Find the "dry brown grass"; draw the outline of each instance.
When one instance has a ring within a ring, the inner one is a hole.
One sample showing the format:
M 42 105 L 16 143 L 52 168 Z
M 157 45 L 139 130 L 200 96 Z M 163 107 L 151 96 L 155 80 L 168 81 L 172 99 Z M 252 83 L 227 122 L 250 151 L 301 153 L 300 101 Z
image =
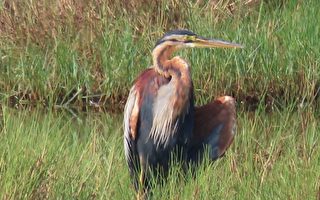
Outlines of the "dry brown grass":
M 83 1 L 68 0 L 50 1 L 33 1 L 5 0 L 2 4 L 0 11 L 0 34 L 2 38 L 8 39 L 12 42 L 23 45 L 30 43 L 36 44 L 42 47 L 46 47 L 48 43 L 61 38 L 73 40 L 76 37 L 84 38 L 82 45 L 87 45 L 101 35 L 104 31 L 107 24 L 111 24 L 121 17 L 126 17 L 133 26 L 136 34 L 142 34 L 153 24 L 161 24 L 163 29 L 168 29 L 171 27 L 182 27 L 186 26 L 186 19 L 189 14 L 187 11 L 193 8 L 200 8 L 205 12 L 215 12 L 217 17 L 222 17 L 221 13 L 225 12 L 232 14 L 237 8 L 244 5 L 249 8 L 258 4 L 259 0 L 236 1 L 234 0 L 211 0 L 207 1 L 199 0 L 194 3 L 174 0 L 169 0 L 164 2 L 159 0 L 153 1 L 151 5 L 149 1 L 143 0 L 128 0 L 122 1 L 100 0 L 91 1 L 87 0 Z
M 81 1 L 70 0 L 48 1 L 34 1 L 4 0 L 0 6 L 0 64 L 6 66 L 8 75 L 0 81 L 0 89 L 6 94 L 9 104 L 18 107 L 27 104 L 41 104 L 46 106 L 52 103 L 73 105 L 83 107 L 90 105 L 108 107 L 114 110 L 121 110 L 131 82 L 135 78 L 126 78 L 136 75 L 149 65 L 148 55 L 154 41 L 162 35 L 165 30 L 180 28 L 197 27 L 203 18 L 209 22 L 208 26 L 223 30 L 223 22 L 228 21 L 231 32 L 237 29 L 242 29 L 243 40 L 247 40 L 255 49 L 246 48 L 249 56 L 261 56 L 255 67 L 258 71 L 265 60 L 264 54 L 273 51 L 284 51 L 285 47 L 278 42 L 276 47 L 272 47 L 272 40 L 282 41 L 282 37 L 274 34 L 278 29 L 278 22 L 265 23 L 271 28 L 267 28 L 269 38 L 263 38 L 263 31 L 265 27 L 261 25 L 260 30 L 249 30 L 259 25 L 254 21 L 252 27 L 240 27 L 239 22 L 251 15 L 257 16 L 262 2 L 268 6 L 282 7 L 287 0 L 269 2 L 258 0 L 199 0 L 191 2 L 172 0 L 163 1 L 157 0 L 151 4 L 146 0 L 139 0 L 113 1 L 109 0 Z M 279 74 L 262 76 L 257 72 L 250 75 L 240 74 L 234 71 L 214 77 L 215 71 L 204 74 L 205 80 L 199 79 L 199 74 L 194 73 L 197 78 L 196 83 L 202 87 L 199 96 L 206 96 L 209 90 L 213 96 L 223 94 L 233 95 L 248 110 L 255 110 L 263 103 L 269 111 L 282 104 L 289 104 L 294 100 L 313 102 L 319 97 L 319 81 L 317 74 L 307 73 L 302 66 L 294 75 Z M 257 35 L 261 34 L 259 45 L 267 42 L 271 49 L 263 49 L 259 54 L 254 52 L 260 48 L 255 42 L 257 36 L 248 36 L 248 31 Z M 279 62 L 269 68 L 278 68 L 277 64 L 287 65 L 287 58 L 281 57 Z M 21 79 L 21 73 L 26 73 L 23 67 L 28 67 L 35 71 Z M 312 66 L 312 71 L 316 71 L 317 64 L 315 55 Z M 299 64 L 307 66 L 311 61 L 302 60 Z M 249 59 L 245 66 L 257 61 L 253 57 L 254 61 Z M 42 63 L 35 67 L 34 62 L 40 59 Z M 281 76 L 286 78 L 285 83 L 281 80 Z M 33 83 L 39 79 L 44 79 L 38 83 Z M 208 65 L 208 63 L 199 63 L 199 65 Z M 69 66 L 75 64 L 75 69 Z M 220 82 L 214 82 L 216 77 Z M 66 82 L 72 78 L 71 83 Z M 293 57 L 298 55 L 294 52 Z M 116 77 L 112 75 L 119 73 Z M 242 60 L 247 59 L 242 56 Z M 276 50 L 271 48 L 280 48 Z

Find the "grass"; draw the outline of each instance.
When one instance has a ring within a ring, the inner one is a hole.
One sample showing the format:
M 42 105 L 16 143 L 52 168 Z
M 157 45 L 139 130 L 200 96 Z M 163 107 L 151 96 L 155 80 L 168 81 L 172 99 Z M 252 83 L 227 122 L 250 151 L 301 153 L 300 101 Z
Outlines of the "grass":
M 135 195 L 130 180 L 127 166 L 124 159 L 121 124 L 121 116 L 104 114 L 85 114 L 75 118 L 66 113 L 60 113 L 49 111 L 37 112 L 17 111 L 4 106 L 2 113 L 0 140 L 0 196 L 4 199 L 100 199 L 133 199 Z M 163 187 L 157 185 L 153 190 L 153 199 L 282 199 L 315 199 L 319 193 L 320 180 L 319 117 L 308 110 L 301 110 L 297 111 L 287 110 L 283 112 L 274 112 L 274 114 L 238 112 L 238 133 L 232 146 L 224 157 L 213 164 L 203 163 L 196 172 L 196 179 L 189 175 L 183 176 L 178 166 L 173 167 L 169 176 L 167 184 Z
M 319 23 L 316 19 L 319 14 L 319 6 L 316 0 L 269 2 L 263 1 L 259 3 L 247 5 L 237 1 L 233 5 L 231 1 L 204 1 L 196 3 L 191 2 L 181 3 L 173 1 L 156 1 L 155 5 L 145 6 L 145 2 L 142 0 L 124 4 L 120 2 L 114 3 L 107 1 L 84 1 L 80 3 L 68 1 L 42 3 L 31 1 L 4 1 L 0 7 L 0 16 L 2 24 L 0 31 L 0 63 L 2 69 L 0 75 L 0 88 L 2 100 L 14 106 L 31 103 L 45 106 L 62 105 L 88 106 L 90 101 L 102 106 L 107 106 L 111 104 L 115 107 L 122 108 L 129 89 L 135 77 L 151 64 L 151 51 L 156 41 L 167 30 L 178 28 L 187 28 L 203 36 L 220 38 L 240 43 L 246 47 L 242 50 L 187 50 L 179 53 L 191 63 L 197 99 L 197 103 L 202 103 L 217 95 L 228 94 L 256 109 L 259 104 L 269 105 L 270 109 L 303 102 L 314 105 L 318 105 L 320 83 L 319 50 Z

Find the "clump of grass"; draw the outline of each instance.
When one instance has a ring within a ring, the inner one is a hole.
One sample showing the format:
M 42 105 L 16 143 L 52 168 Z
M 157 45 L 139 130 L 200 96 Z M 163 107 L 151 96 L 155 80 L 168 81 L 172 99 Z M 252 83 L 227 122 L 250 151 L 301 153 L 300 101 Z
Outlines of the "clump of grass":
M 115 115 L 87 114 L 75 118 L 65 113 L 60 113 L 37 110 L 37 112 L 19 111 L 7 107 L 3 107 L 0 125 L 0 198 L 15 199 L 27 198 L 32 199 L 55 199 L 59 198 L 68 199 L 72 198 L 85 199 L 131 199 L 136 196 L 130 180 L 128 169 L 124 157 L 121 124 L 121 116 Z M 320 174 L 319 122 L 319 116 L 309 110 L 294 111 L 288 109 L 284 111 L 268 114 L 263 111 L 252 113 L 242 112 L 238 113 L 238 132 L 233 144 L 224 157 L 214 163 L 210 163 L 206 159 L 194 173 L 184 174 L 178 164 L 172 167 L 165 185 L 156 185 L 152 190 L 152 199 L 245 199 L 316 199 L 318 191 Z
M 2 198 L 8 198 L 12 199 L 23 198 L 33 199 L 64 198 L 79 198 L 84 199 L 97 197 L 108 198 L 116 196 L 127 199 L 130 193 L 129 186 L 129 179 L 127 179 L 127 170 L 124 166 L 123 160 L 121 155 L 122 151 L 122 138 L 120 134 L 120 122 L 119 118 L 111 118 L 111 116 L 101 118 L 92 116 L 84 118 L 73 119 L 57 113 L 50 113 L 35 112 L 30 115 L 25 112 L 14 112 L 6 108 L 3 111 L 3 124 L 1 127 L 1 139 L 2 139 L 0 159 L 1 194 Z
M 201 35 L 221 38 L 241 43 L 246 47 L 242 50 L 197 50 L 180 52 L 191 63 L 196 94 L 198 103 L 202 103 L 216 96 L 224 94 L 232 95 L 248 109 L 257 109 L 260 104 L 268 105 L 269 111 L 295 103 L 315 105 L 319 100 L 319 47 L 319 26 L 314 17 L 319 15 L 319 4 L 314 0 L 305 2 L 295 1 L 281 1 L 281 3 L 261 1 L 249 1 L 245 4 L 237 1 L 203 1 L 191 2 L 157 1 L 152 6 L 142 0 L 130 1 L 130 3 L 105 1 L 84 1 L 80 2 L 70 1 L 47 2 L 23 1 L 2 1 L 0 11 L 1 26 L 0 31 L 0 63 L 3 69 L 0 77 L 1 101 L 8 101 L 15 106 L 32 103 L 46 105 L 103 106 L 122 107 L 131 84 L 137 75 L 152 64 L 150 53 L 156 41 L 167 29 L 187 28 Z

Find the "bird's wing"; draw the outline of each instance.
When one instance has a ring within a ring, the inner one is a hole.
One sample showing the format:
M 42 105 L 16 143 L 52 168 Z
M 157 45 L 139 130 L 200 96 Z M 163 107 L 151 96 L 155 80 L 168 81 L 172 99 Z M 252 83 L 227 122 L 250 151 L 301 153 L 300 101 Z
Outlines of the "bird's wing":
M 139 101 L 140 95 L 138 91 L 136 90 L 135 86 L 133 86 L 130 91 L 124 111 L 124 121 L 123 125 L 124 131 L 124 141 L 125 157 L 127 162 L 129 166 L 130 172 L 133 176 L 135 173 L 136 175 L 135 170 L 139 170 L 134 168 L 139 165 L 136 145 L 137 131 L 137 127 L 139 115 Z
M 199 107 L 195 108 L 195 123 L 193 131 L 192 142 L 193 142 L 192 147 L 189 153 L 192 160 L 193 159 L 197 159 L 198 155 L 203 153 L 205 146 L 209 146 L 209 155 L 212 160 L 214 160 L 223 155 L 232 142 L 236 131 L 236 118 L 235 101 L 232 97 L 228 96 L 223 96 L 206 105 Z

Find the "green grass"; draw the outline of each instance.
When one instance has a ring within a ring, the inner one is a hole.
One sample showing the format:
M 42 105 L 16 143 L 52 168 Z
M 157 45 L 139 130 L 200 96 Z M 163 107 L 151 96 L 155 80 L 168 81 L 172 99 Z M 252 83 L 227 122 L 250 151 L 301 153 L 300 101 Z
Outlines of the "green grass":
M 0 15 L 4 22 L 0 34 L 0 62 L 1 66 L 0 83 L 1 99 L 14 101 L 13 104 L 22 104 L 26 101 L 45 105 L 64 104 L 75 97 L 71 104 L 81 105 L 81 99 L 99 95 L 111 98 L 113 104 L 121 108 L 134 78 L 151 64 L 151 52 L 155 43 L 165 31 L 178 28 L 186 28 L 206 37 L 214 37 L 241 43 L 246 47 L 241 50 L 214 50 L 204 49 L 186 50 L 179 53 L 191 63 L 197 100 L 200 104 L 218 95 L 230 94 L 250 105 L 250 97 L 256 98 L 258 103 L 271 104 L 278 107 L 306 101 L 311 104 L 316 104 L 315 95 L 320 85 L 319 47 L 320 39 L 319 11 L 320 7 L 316 0 L 300 1 L 264 2 L 249 6 L 236 1 L 234 12 L 228 9 L 228 0 L 214 6 L 210 0 L 198 4 L 190 2 L 180 3 L 173 1 L 159 1 L 156 5 L 144 6 L 144 0 L 137 0 L 127 4 L 104 1 L 100 3 L 87 2 L 77 3 L 69 1 L 59 4 L 53 3 L 37 4 L 31 1 L 7 3 L 0 6 Z M 102 101 L 102 105 L 107 105 L 109 101 Z
M 0 197 L 6 199 L 34 199 L 38 198 L 61 199 L 69 199 L 73 198 L 82 199 L 134 199 L 135 194 L 131 185 L 127 166 L 124 159 L 121 122 L 122 117 L 117 115 L 113 116 L 106 114 L 84 114 L 75 119 L 65 112 L 37 111 L 38 112 L 18 111 L 3 107 L 2 114 L 0 140 Z M 158 186 L 152 190 L 154 199 L 315 199 L 319 194 L 320 178 L 319 117 L 308 110 L 294 111 L 288 110 L 284 112 L 276 112 L 272 114 L 260 113 L 238 113 L 238 133 L 234 142 L 225 157 L 212 164 L 206 162 L 202 164 L 196 172 L 195 178 L 189 175 L 183 176 L 179 168 L 174 166 L 164 187 Z

